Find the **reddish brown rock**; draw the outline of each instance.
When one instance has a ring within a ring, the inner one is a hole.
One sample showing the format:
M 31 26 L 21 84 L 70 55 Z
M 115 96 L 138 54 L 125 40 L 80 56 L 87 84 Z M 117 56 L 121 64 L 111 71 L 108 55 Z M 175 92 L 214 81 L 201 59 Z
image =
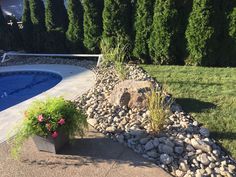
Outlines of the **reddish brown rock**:
M 136 108 L 140 109 L 142 108 L 146 108 L 147 102 L 147 96 L 153 88 L 153 84 L 149 81 L 138 81 L 130 80 L 126 80 L 116 85 L 111 93 L 110 97 L 109 98 L 110 103 L 114 105 L 118 105 L 122 107 L 124 106 L 128 106 L 130 108 Z

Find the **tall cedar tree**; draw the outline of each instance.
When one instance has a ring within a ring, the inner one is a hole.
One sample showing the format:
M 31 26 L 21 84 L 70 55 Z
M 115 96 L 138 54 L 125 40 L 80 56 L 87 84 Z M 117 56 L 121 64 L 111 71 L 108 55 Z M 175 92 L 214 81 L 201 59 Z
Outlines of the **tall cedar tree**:
M 23 49 L 23 43 L 21 33 L 19 27 L 17 23 L 17 21 L 14 17 L 12 20 L 12 24 L 10 28 L 10 34 L 11 48 L 12 50 L 16 50 Z
M 139 59 L 144 63 L 145 61 L 145 63 L 149 62 L 149 50 L 148 43 L 150 36 L 152 24 L 153 12 L 154 0 L 150 0 L 146 1 L 142 0 L 137 0 L 135 8 L 135 15 L 134 20 L 135 18 L 134 26 L 135 36 L 135 40 L 133 52 L 133 55 Z
M 229 25 L 229 37 L 230 35 L 232 39 L 236 42 L 236 6 L 232 11 L 232 12 L 229 17 L 230 20 Z
M 177 22 L 178 20 L 178 33 L 176 37 L 177 37 L 175 44 L 177 53 L 176 54 L 177 60 L 177 64 L 179 65 L 183 65 L 185 64 L 184 61 L 188 56 L 187 45 L 187 41 L 185 37 L 185 34 L 186 28 L 188 24 L 188 19 L 192 10 L 192 8 L 193 0 L 176 0 L 176 6 L 178 13 Z
M 108 47 L 114 47 L 118 45 L 118 43 L 123 46 L 127 46 L 127 45 L 131 46 L 131 39 L 130 35 L 131 31 L 130 32 L 131 26 L 132 14 L 130 14 L 131 12 L 131 1 L 129 0 L 106 0 L 104 1 L 103 20 L 103 38 L 107 41 L 109 41 Z M 129 51 L 128 51 L 126 52 L 131 52 Z
M 42 0 L 29 0 L 30 4 L 30 13 L 31 21 L 33 25 L 33 38 L 30 40 L 33 41 L 33 51 L 38 52 L 42 52 L 44 49 L 44 45 L 46 37 L 45 34 L 46 30 L 45 27 L 45 9 L 44 4 Z
M 33 30 L 33 25 L 31 20 L 30 11 L 29 0 L 24 0 L 24 4 L 22 20 L 23 27 L 22 32 L 22 36 L 24 45 L 24 49 L 27 51 L 32 51 L 33 48 L 32 47 Z
M 83 51 L 83 8 L 80 0 L 68 0 L 68 10 L 69 24 L 68 29 L 66 35 L 67 40 L 66 41 L 67 46 L 68 50 L 72 53 L 79 53 Z
M 47 35 L 46 47 L 48 51 L 53 53 L 55 52 L 60 53 L 64 53 L 66 52 L 65 47 L 65 41 L 66 37 L 65 36 L 65 32 L 67 31 L 68 25 L 68 18 L 66 9 L 64 4 L 64 0 L 46 0 L 46 15 L 45 19 L 47 31 Z
M 229 16 L 229 29 L 228 33 L 230 38 L 232 42 L 231 43 L 231 47 L 229 48 L 233 49 L 231 51 L 231 55 L 230 60 L 228 64 L 229 66 L 233 66 L 236 67 L 236 56 L 235 58 L 236 54 L 236 6 L 232 11 L 230 15 Z
M 201 65 L 208 66 L 213 64 L 211 59 L 212 53 L 211 46 L 214 35 L 214 29 L 211 23 L 211 19 L 212 13 L 213 11 L 211 1 L 213 0 L 194 0 L 193 3 L 193 8 L 189 18 L 189 23 L 187 27 L 186 34 L 188 50 L 190 55 L 188 60 L 186 60 L 186 64 L 193 65 Z
M 98 53 L 99 51 L 99 44 L 101 39 L 102 33 L 102 15 L 103 5 L 103 1 L 99 0 L 92 0 L 94 1 L 89 0 L 85 0 L 83 1 L 84 13 L 84 40 L 83 42 L 86 49 L 89 53 Z
M 1 6 L 0 7 L 0 42 L 1 40 L 0 45 L 0 49 L 7 50 L 9 50 L 11 46 L 9 45 L 11 45 L 9 39 L 8 41 L 9 33 L 9 29 L 8 27 L 2 11 Z
M 176 22 L 177 10 L 175 9 L 175 5 L 174 0 L 156 0 L 153 19 L 152 31 L 149 42 L 149 49 L 150 55 L 152 59 L 155 64 L 175 64 L 176 62 L 176 55 L 175 42 L 177 31 L 177 26 Z

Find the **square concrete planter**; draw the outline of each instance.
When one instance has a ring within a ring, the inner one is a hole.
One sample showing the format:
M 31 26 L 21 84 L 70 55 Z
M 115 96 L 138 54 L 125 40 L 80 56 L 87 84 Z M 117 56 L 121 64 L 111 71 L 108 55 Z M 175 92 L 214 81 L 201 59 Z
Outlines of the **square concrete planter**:
M 57 154 L 59 150 L 69 141 L 69 137 L 66 135 L 62 133 L 59 133 L 58 137 L 54 139 L 51 137 L 46 137 L 48 138 L 37 136 L 36 134 L 33 138 L 33 140 L 38 150 L 41 151 L 53 153 Z

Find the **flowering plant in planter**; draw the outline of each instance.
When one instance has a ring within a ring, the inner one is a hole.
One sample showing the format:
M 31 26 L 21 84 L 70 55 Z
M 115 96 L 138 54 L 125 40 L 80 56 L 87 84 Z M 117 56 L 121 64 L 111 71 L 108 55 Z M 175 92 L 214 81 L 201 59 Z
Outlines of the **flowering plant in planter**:
M 27 110 L 25 113 L 24 119 L 17 129 L 17 133 L 13 140 L 12 149 L 12 155 L 16 157 L 18 154 L 24 141 L 30 137 L 36 135 L 42 137 L 54 139 L 56 140 L 60 135 L 62 133 L 69 137 L 73 137 L 77 133 L 82 136 L 84 135 L 84 130 L 87 126 L 86 116 L 84 115 L 82 111 L 77 109 L 75 104 L 62 98 L 49 98 L 44 101 L 37 101 L 33 102 L 31 106 Z

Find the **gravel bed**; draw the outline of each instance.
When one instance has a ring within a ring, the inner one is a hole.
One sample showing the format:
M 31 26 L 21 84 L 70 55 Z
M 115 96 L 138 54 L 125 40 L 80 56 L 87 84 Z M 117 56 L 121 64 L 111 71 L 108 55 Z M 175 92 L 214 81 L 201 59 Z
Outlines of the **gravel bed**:
M 164 129 L 160 134 L 151 134 L 150 125 L 149 110 L 144 110 L 132 109 L 125 107 L 115 106 L 109 103 L 108 98 L 113 89 L 120 81 L 113 67 L 111 66 L 104 68 L 99 68 L 95 70 L 97 78 L 96 82 L 96 86 L 81 97 L 77 99 L 78 108 L 79 107 L 85 110 L 88 117 L 88 122 L 100 132 L 132 149 L 144 157 L 152 161 L 173 175 L 179 177 L 203 177 L 207 176 L 214 177 L 231 177 L 236 176 L 234 160 L 217 144 L 215 140 L 210 137 L 210 133 L 208 129 L 204 127 L 192 117 L 181 109 L 176 103 L 171 106 L 171 114 L 166 122 Z M 160 87 L 162 86 L 136 65 L 126 65 L 128 73 L 127 79 L 133 80 L 148 81 L 154 82 L 156 87 Z
M 97 60 L 80 59 L 76 58 L 65 58 L 47 57 L 34 57 L 20 56 L 16 56 L 12 57 L 11 55 L 11 60 L 9 60 L 3 63 L 0 63 L 0 67 L 3 66 L 19 65 L 30 64 L 57 64 L 72 65 L 84 67 L 88 69 L 92 69 L 96 67 L 97 61 Z

